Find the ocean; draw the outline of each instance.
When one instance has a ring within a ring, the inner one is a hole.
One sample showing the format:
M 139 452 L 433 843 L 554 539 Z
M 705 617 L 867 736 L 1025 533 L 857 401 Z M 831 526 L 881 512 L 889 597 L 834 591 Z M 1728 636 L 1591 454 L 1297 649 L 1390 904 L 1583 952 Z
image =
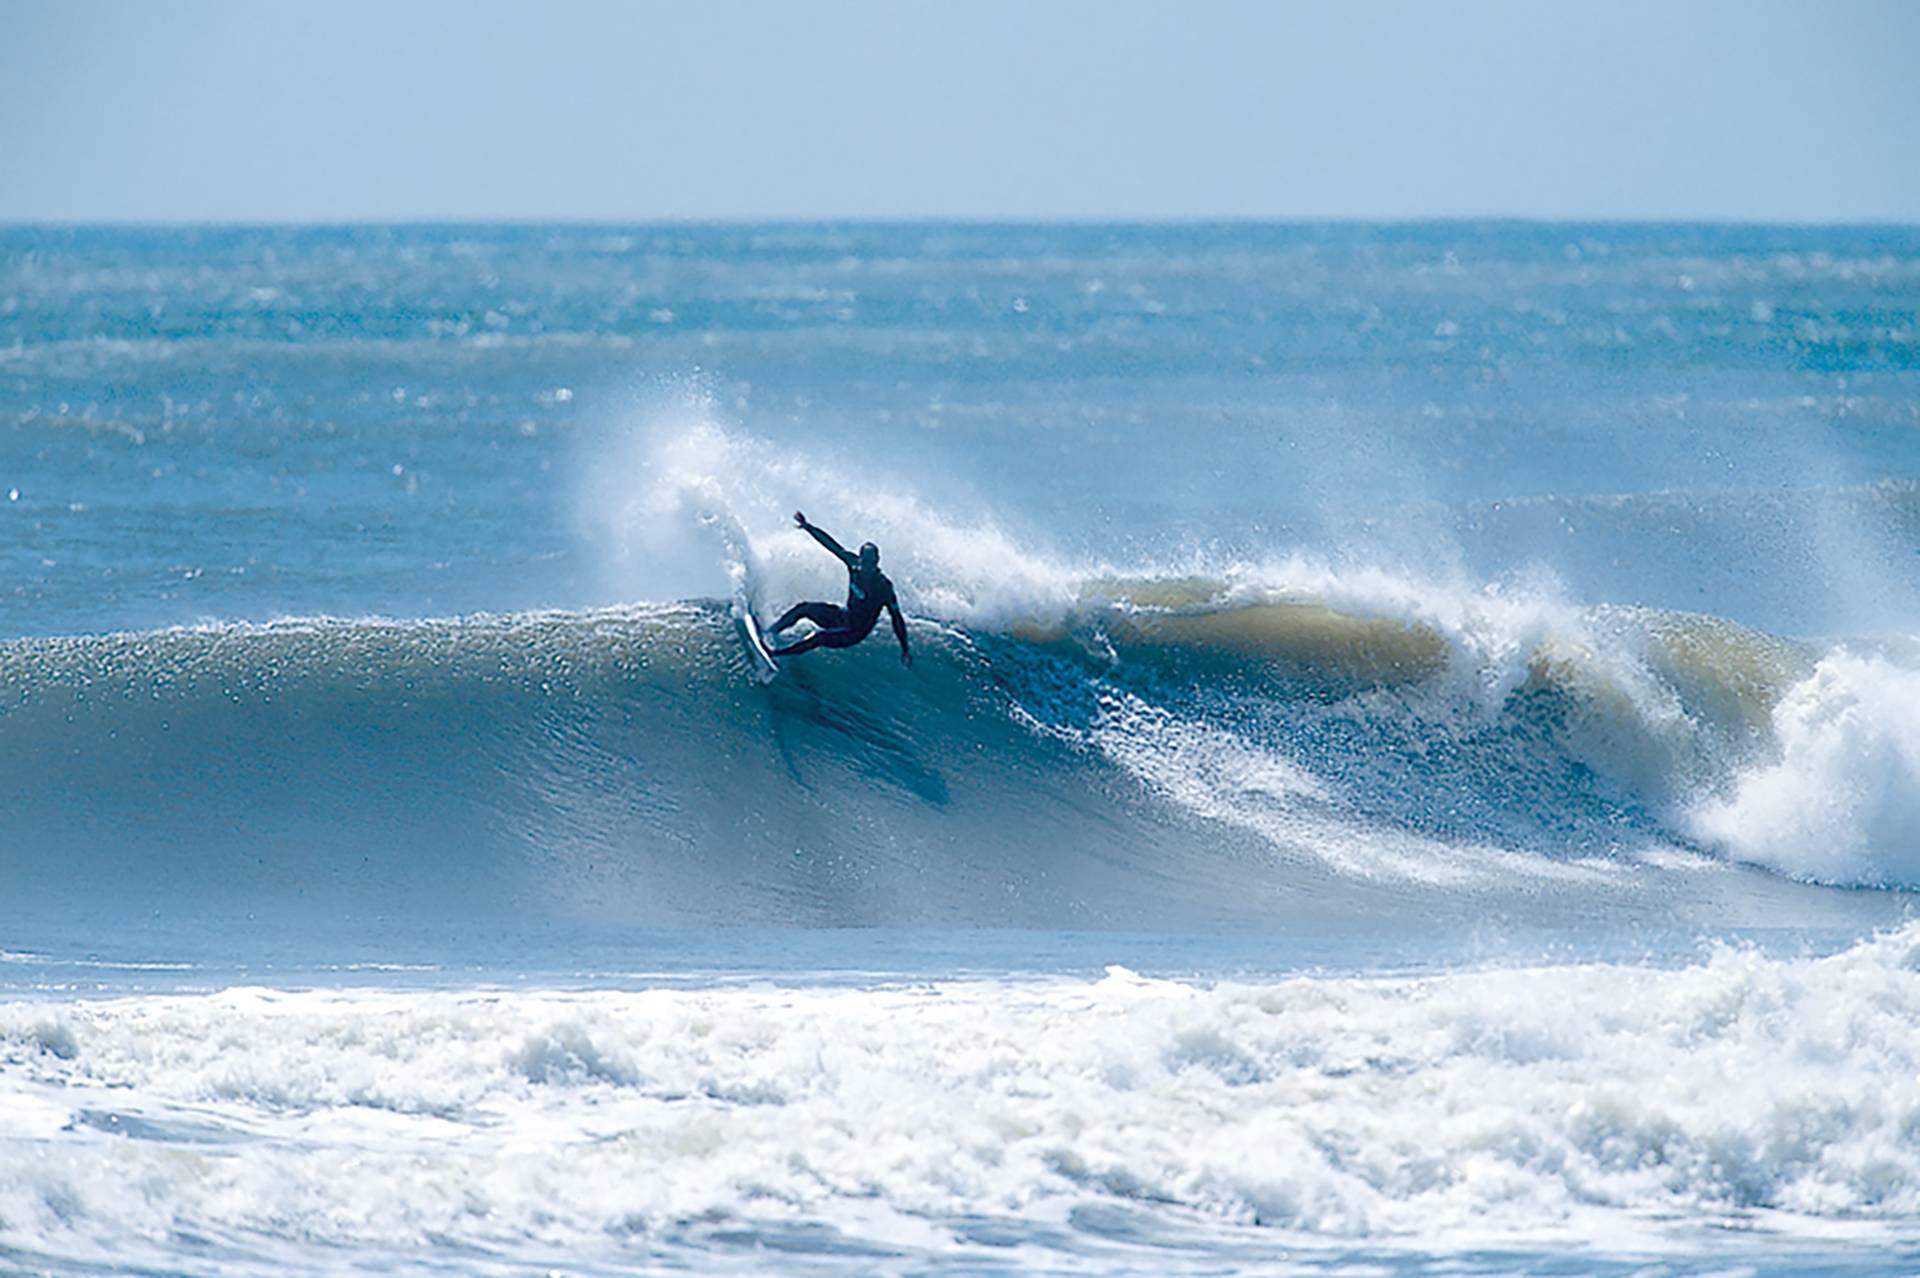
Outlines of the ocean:
M 869 1274 L 1895 1274 L 1920 1266 L 1920 228 L 1493 224 L 0 227 L 0 1271 L 59 1275 L 798 1273 Z M 910 669 L 886 632 L 755 679 L 737 618 L 845 595 L 844 571 L 791 523 L 796 509 L 849 545 L 876 541 L 909 618 Z

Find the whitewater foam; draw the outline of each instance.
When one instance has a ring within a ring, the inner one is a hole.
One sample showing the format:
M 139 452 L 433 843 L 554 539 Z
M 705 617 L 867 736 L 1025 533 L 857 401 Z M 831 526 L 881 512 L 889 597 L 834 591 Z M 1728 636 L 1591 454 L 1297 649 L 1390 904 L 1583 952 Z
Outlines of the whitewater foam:
M 1622 867 L 1587 861 L 1575 864 L 1537 856 L 1524 856 L 1485 842 L 1428 838 L 1388 824 L 1354 819 L 1351 806 L 1330 784 L 1282 756 L 1231 731 L 1199 721 L 1182 719 L 1129 694 L 1108 692 L 1083 740 L 1183 810 L 1226 826 L 1250 831 L 1284 856 L 1319 860 L 1348 875 L 1442 887 L 1542 879 L 1597 884 Z
M 392 1261 L 426 1240 L 467 1249 L 482 1263 L 668 1263 L 685 1249 L 734 1248 L 810 1236 L 813 1250 L 842 1256 L 972 1253 L 985 1229 L 1055 1260 L 1101 1245 L 1100 1211 L 1131 1213 L 1142 1245 L 1183 1236 L 1227 1244 L 1248 1228 L 1290 1245 L 1410 1245 L 1443 1252 L 1547 1244 L 1592 1250 L 1703 1248 L 1727 1220 L 1783 1244 L 1848 1224 L 1884 1244 L 1920 1209 L 1920 933 L 1911 926 L 1824 959 L 1782 959 L 1725 947 L 1677 971 L 1610 963 L 1405 977 L 1305 977 L 1266 984 L 1181 985 L 1113 969 L 1104 980 L 966 981 L 858 988 L 712 989 L 585 993 L 230 991 L 0 1008 L 0 1245 L 28 1257 L 179 1266 L 181 1237 L 202 1238 L 242 1266 L 318 1247 Z
M 1770 865 L 1801 877 L 1831 883 L 1910 884 L 1920 880 L 1920 671 L 1897 665 L 1885 657 L 1840 650 L 1820 660 L 1810 675 L 1782 695 L 1772 714 L 1772 742 L 1763 759 L 1741 770 L 1720 791 L 1702 799 L 1689 814 L 1698 836 L 1746 860 Z

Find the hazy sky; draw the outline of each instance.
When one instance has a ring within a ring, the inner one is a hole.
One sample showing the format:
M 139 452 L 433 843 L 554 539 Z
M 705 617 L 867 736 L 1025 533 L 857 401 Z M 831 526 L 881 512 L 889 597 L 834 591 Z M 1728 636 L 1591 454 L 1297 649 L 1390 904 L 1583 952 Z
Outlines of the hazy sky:
M 1903 0 L 1401 3 L 868 2 L 452 3 L 398 0 L 256 3 L 0 0 L 0 220 L 649 219 L 859 217 L 1077 218 L 1477 216 L 1920 221 L 1920 4 Z

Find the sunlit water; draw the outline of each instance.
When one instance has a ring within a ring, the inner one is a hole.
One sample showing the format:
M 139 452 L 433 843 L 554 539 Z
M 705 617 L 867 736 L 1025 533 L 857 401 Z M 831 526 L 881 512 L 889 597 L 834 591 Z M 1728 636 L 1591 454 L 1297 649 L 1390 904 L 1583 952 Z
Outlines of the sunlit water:
M 0 231 L 0 1266 L 59 1273 L 522 1272 L 1905 1272 L 1920 1255 L 1920 578 L 1920 234 L 1912 230 L 1500 225 L 1376 227 L 739 227 Z M 912 670 L 886 640 L 800 659 L 763 687 L 740 651 L 734 617 L 844 590 L 843 573 L 789 523 L 796 507 L 849 543 L 875 539 L 911 616 Z

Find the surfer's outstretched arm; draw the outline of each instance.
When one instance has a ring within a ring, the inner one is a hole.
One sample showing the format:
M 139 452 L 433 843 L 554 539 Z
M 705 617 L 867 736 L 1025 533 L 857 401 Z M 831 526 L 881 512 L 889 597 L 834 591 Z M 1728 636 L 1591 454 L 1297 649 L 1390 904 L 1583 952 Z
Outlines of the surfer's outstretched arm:
M 802 512 L 796 510 L 794 517 L 796 524 L 809 534 L 827 550 L 849 567 L 855 565 L 856 557 L 845 549 L 826 532 L 808 522 Z
M 892 629 L 899 644 L 902 664 L 912 668 L 912 657 L 909 648 L 905 622 L 896 600 L 890 598 L 885 606 L 890 616 Z

